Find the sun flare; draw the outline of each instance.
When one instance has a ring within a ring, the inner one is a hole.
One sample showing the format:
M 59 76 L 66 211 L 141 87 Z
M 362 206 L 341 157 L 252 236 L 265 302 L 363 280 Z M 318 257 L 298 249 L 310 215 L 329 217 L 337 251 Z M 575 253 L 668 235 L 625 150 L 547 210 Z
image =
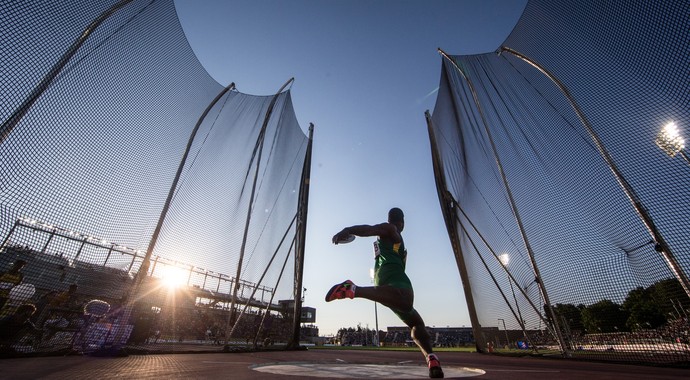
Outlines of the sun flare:
M 187 280 L 189 273 L 184 269 L 172 266 L 167 266 L 163 272 L 161 278 L 166 287 L 171 288 L 177 288 L 183 286 L 187 283 Z

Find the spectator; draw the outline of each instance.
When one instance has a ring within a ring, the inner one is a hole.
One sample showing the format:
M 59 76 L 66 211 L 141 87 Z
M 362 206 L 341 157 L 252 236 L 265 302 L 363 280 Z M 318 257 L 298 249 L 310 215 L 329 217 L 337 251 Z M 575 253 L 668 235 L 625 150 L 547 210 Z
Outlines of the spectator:
M 5 306 L 6 302 L 8 301 L 10 290 L 21 283 L 23 279 L 23 274 L 21 271 L 24 267 L 26 265 L 26 261 L 22 260 L 18 260 L 14 262 L 12 267 L 6 272 L 0 274 L 0 309 Z
M 76 292 L 78 287 L 75 283 L 69 286 L 68 290 L 62 292 L 57 295 L 51 300 L 49 304 L 51 308 L 72 308 L 76 306 L 76 296 L 77 298 Z
M 41 296 L 35 304 L 37 311 L 32 319 L 32 322 L 40 326 L 47 316 L 49 312 L 48 307 L 53 300 L 58 294 L 57 290 L 52 290 Z
M 35 306 L 32 304 L 25 304 L 18 307 L 14 314 L 4 317 L 0 319 L 0 347 L 8 347 L 14 344 L 28 332 L 38 332 L 39 330 L 29 320 L 36 310 Z

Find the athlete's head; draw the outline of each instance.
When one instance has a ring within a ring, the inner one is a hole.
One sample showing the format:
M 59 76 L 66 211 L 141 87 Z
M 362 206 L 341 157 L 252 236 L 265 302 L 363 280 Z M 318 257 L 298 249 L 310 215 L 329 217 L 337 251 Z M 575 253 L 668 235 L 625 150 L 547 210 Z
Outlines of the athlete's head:
M 388 213 L 388 222 L 397 226 L 399 231 L 401 232 L 404 228 L 404 216 L 403 211 L 399 208 L 395 207 L 395 208 L 390 209 Z

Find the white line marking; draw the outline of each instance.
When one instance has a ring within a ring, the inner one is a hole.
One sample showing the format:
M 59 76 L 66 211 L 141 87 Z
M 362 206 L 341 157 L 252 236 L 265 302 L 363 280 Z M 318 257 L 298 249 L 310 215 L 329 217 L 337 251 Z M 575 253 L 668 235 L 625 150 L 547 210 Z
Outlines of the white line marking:
M 202 361 L 202 363 L 211 364 L 229 364 L 244 363 L 242 362 L 223 361 Z
M 558 370 L 525 370 L 497 369 L 486 369 L 486 371 L 495 372 L 515 372 L 536 373 L 559 373 L 562 371 Z

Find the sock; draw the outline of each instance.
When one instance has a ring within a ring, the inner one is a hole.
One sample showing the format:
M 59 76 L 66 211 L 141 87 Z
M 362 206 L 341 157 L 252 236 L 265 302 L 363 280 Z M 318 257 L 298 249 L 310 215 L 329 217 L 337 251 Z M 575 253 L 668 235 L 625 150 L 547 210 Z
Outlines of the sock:
M 353 283 L 350 287 L 350 289 L 353 293 L 353 295 L 356 294 L 356 290 L 357 286 L 354 284 Z
M 438 357 L 435 353 L 429 353 L 427 356 L 427 364 L 432 358 L 435 359 L 440 362 L 440 361 Z

